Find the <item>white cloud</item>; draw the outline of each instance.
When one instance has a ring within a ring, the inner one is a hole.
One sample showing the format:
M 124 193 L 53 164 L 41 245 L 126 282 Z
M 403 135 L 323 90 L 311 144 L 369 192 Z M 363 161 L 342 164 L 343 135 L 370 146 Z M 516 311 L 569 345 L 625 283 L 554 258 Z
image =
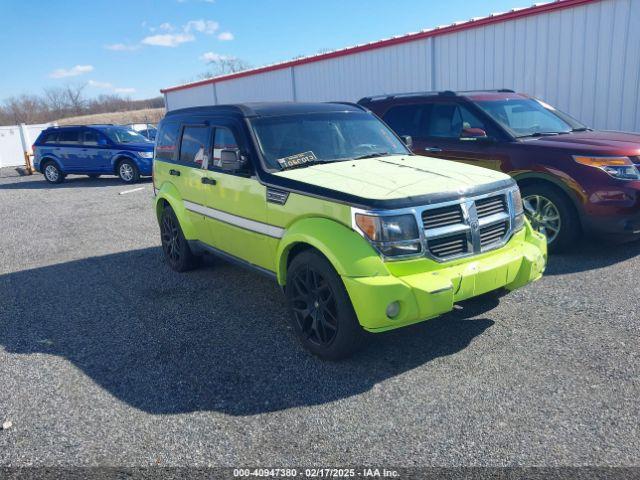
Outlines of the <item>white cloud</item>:
M 138 45 L 133 45 L 121 43 L 118 43 L 114 44 L 105 45 L 106 50 L 117 51 L 131 51 L 139 49 L 141 47 Z
M 113 85 L 110 83 L 106 82 L 102 82 L 93 80 L 89 80 L 87 84 L 91 87 L 103 89 L 112 89 Z
M 218 40 L 225 41 L 230 41 L 234 39 L 234 35 L 230 32 L 222 32 L 217 36 Z
M 200 19 L 198 20 L 192 20 L 186 23 L 183 28 L 184 32 L 189 32 L 194 31 L 206 34 L 212 34 L 218 30 L 219 26 L 218 22 L 213 21 L 209 20 L 204 20 Z
M 166 31 L 174 31 L 175 29 L 175 28 L 171 23 L 167 22 L 160 24 L 158 28 L 161 30 Z
M 92 79 L 87 82 L 87 86 L 95 88 L 112 91 L 113 93 L 120 94 L 128 94 L 135 93 L 136 90 L 134 88 L 124 87 L 115 87 L 112 83 L 97 81 Z
M 208 63 L 226 59 L 230 58 L 230 57 L 212 52 L 207 52 L 205 53 L 198 58 Z
M 91 65 L 77 65 L 69 69 L 65 69 L 61 68 L 55 70 L 48 75 L 52 78 L 62 78 L 78 76 L 84 74 L 91 72 L 95 68 Z
M 187 33 L 179 33 L 177 34 L 162 34 L 145 37 L 142 41 L 143 44 L 154 46 L 171 47 L 176 47 L 183 43 L 194 41 L 195 37 L 191 34 Z

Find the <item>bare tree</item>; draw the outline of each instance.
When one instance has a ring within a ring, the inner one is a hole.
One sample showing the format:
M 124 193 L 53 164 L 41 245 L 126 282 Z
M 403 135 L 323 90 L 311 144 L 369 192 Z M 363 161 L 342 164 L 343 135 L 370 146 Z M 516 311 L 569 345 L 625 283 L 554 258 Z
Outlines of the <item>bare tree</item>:
M 40 121 L 46 114 L 47 109 L 45 104 L 41 98 L 37 96 L 24 94 L 19 96 L 10 97 L 4 101 L 1 110 L 2 116 L 6 122 L 15 124 L 22 123 L 35 123 Z
M 64 88 L 64 97 L 70 110 L 76 115 L 81 114 L 85 106 L 86 101 L 83 95 L 83 91 L 87 84 L 67 84 Z
M 0 103 L 0 125 L 11 125 L 21 123 L 40 123 L 61 120 L 67 117 L 103 113 L 119 112 L 164 107 L 164 97 L 159 97 L 143 100 L 135 100 L 115 94 L 102 95 L 88 100 L 83 94 L 85 85 L 68 85 L 64 87 L 57 87 L 45 88 L 42 95 L 20 95 L 7 98 Z
M 249 63 L 241 59 L 234 57 L 219 56 L 218 58 L 213 59 L 208 62 L 210 69 L 200 75 L 200 78 L 210 78 L 235 73 L 253 68 Z

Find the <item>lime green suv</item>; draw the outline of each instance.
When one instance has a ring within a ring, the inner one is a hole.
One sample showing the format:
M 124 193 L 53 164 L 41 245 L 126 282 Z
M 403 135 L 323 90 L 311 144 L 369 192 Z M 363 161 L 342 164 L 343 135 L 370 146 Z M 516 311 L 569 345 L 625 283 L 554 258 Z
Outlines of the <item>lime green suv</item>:
M 540 278 L 547 262 L 545 237 L 533 230 L 525 219 L 519 189 L 509 176 L 488 169 L 412 155 L 407 147 L 410 138 L 401 139 L 361 105 L 338 103 L 262 103 L 188 108 L 169 112 L 159 125 L 153 170 L 156 212 L 160 227 L 162 246 L 168 264 L 177 272 L 194 268 L 203 254 L 210 253 L 252 268 L 276 280 L 286 295 L 295 332 L 304 346 L 321 358 L 338 359 L 349 355 L 362 345 L 367 332 L 382 332 L 429 319 L 450 311 L 457 302 L 494 291 L 511 291 Z

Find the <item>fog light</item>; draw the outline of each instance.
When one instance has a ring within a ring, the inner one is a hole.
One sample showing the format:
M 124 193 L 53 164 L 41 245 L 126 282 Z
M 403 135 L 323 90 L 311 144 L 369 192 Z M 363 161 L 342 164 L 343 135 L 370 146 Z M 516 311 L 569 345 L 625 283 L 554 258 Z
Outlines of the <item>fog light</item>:
M 399 314 L 400 310 L 400 306 L 399 302 L 395 301 L 389 304 L 386 309 L 386 314 L 388 318 L 392 319 L 394 318 Z

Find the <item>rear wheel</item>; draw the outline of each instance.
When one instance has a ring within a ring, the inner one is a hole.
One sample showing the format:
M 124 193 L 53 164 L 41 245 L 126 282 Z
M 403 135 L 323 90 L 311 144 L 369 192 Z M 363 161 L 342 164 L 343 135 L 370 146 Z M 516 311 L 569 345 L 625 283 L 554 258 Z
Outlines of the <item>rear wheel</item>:
M 53 184 L 58 184 L 64 181 L 65 176 L 62 172 L 54 162 L 49 162 L 44 165 L 43 173 L 46 181 Z
M 165 258 L 170 267 L 174 270 L 180 272 L 191 270 L 197 266 L 199 258 L 193 254 L 184 236 L 177 218 L 172 208 L 167 205 L 163 210 L 160 221 L 161 239 L 162 246 Z
M 122 160 L 118 165 L 118 176 L 123 182 L 132 184 L 137 183 L 140 179 L 140 174 L 139 170 L 137 166 L 133 161 L 129 160 Z
M 302 252 L 294 258 L 289 266 L 285 291 L 290 309 L 294 329 L 297 336 L 305 348 L 322 359 L 336 360 L 350 356 L 363 345 L 365 333 L 359 323 L 348 295 L 342 281 L 329 262 L 317 252 L 311 250 Z
M 526 186 L 521 189 L 525 214 L 534 229 L 546 236 L 550 253 L 565 251 L 577 240 L 580 232 L 579 220 L 576 212 L 566 195 L 555 188 L 544 184 L 535 184 Z

